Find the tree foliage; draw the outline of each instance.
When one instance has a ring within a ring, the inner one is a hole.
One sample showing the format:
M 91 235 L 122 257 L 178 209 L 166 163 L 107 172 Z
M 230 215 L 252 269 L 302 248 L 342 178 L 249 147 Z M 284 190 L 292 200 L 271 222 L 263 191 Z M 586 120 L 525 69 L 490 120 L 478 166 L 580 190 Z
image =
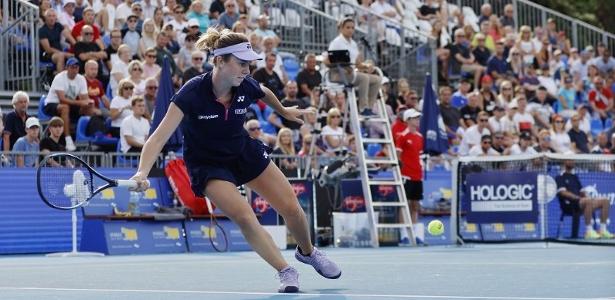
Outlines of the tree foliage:
M 588 23 L 610 32 L 615 32 L 615 18 L 611 15 L 615 10 L 615 0 L 531 0 L 534 2 Z

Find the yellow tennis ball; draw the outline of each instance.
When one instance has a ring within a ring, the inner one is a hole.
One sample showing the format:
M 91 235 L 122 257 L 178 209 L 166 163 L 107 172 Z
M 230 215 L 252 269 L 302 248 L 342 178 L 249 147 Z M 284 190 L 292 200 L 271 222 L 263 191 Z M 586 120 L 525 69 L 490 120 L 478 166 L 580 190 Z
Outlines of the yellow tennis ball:
M 432 220 L 428 225 L 428 232 L 432 235 L 437 236 L 443 234 L 444 230 L 444 224 L 439 220 Z

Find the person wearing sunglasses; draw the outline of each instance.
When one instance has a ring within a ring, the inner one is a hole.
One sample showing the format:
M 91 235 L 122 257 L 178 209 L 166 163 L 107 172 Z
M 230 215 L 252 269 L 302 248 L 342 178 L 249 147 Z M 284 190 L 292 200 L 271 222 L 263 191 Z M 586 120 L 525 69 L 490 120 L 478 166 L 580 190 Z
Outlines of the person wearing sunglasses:
M 478 113 L 477 119 L 477 123 L 469 127 L 464 133 L 461 141 L 460 150 L 461 155 L 466 155 L 473 146 L 481 144 L 481 136 L 489 135 L 491 140 L 491 133 L 489 129 L 488 130 L 489 124 L 489 117 L 488 112 L 482 111 Z
M 206 196 L 230 219 L 235 222 L 252 248 L 272 267 L 277 271 L 281 284 L 278 291 L 284 293 L 299 291 L 298 272 L 283 257 L 271 237 L 258 221 L 251 206 L 239 192 L 237 186 L 244 184 L 269 202 L 284 219 L 287 227 L 298 244 L 294 257 L 301 262 L 313 266 L 318 273 L 331 280 L 341 277 L 341 269 L 320 250 L 312 245 L 306 216 L 290 184 L 276 165 L 271 162 L 268 148 L 261 142 L 250 137 L 244 128 L 247 110 L 258 98 L 288 120 L 302 123 L 300 117 L 308 111 L 292 107 L 283 107 L 272 91 L 256 82 L 249 74 L 249 64 L 261 57 L 253 51 L 246 35 L 210 27 L 199 39 L 196 44 L 197 49 L 213 53 L 214 69 L 189 81 L 171 98 L 171 102 L 163 120 L 144 145 L 138 170 L 132 178 L 139 184 L 137 190 L 144 191 L 149 187 L 146 179 L 163 146 L 177 127 L 181 126 L 184 137 L 184 158 L 190 179 L 193 192 L 198 196 Z
M 468 153 L 469 156 L 500 156 L 500 153 L 493 149 L 492 144 L 492 139 L 491 135 L 483 135 L 480 139 L 480 143 L 473 146 Z

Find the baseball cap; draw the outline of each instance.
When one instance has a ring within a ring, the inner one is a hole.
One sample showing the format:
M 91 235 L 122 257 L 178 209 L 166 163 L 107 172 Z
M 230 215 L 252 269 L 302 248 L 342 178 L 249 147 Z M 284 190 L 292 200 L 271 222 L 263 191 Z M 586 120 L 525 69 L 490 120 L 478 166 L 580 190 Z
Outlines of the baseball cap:
M 530 140 L 531 138 L 531 134 L 529 132 L 525 131 L 524 131 L 520 134 L 520 138 L 523 139 Z
M 404 121 L 406 121 L 410 118 L 416 118 L 421 116 L 422 114 L 415 109 L 414 108 L 410 108 L 410 109 L 404 111 L 403 118 Z
M 200 25 L 197 19 L 196 19 L 193 18 L 188 21 L 188 27 L 199 27 Z
M 36 117 L 29 117 L 26 121 L 25 126 L 26 128 L 30 128 L 34 126 L 38 126 L 40 129 L 41 125 L 39 121 Z
M 73 5 L 77 5 L 76 4 L 75 0 L 64 0 L 63 5 L 64 6 L 65 6 L 72 3 Z
M 74 57 L 70 57 L 66 62 L 65 64 L 67 67 L 70 66 L 79 65 L 79 63 L 78 59 Z

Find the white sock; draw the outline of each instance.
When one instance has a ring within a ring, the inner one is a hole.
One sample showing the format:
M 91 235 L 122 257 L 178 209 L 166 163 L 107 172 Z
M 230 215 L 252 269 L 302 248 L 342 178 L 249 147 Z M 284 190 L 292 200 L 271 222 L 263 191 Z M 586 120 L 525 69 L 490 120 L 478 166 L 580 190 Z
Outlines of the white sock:
M 421 240 L 424 241 L 425 239 L 425 227 L 423 223 L 414 223 L 413 226 L 415 237 L 417 237 Z
M 606 232 L 607 230 L 607 224 L 605 223 L 601 223 L 600 226 L 600 231 L 602 232 Z
M 408 230 L 407 228 L 401 228 L 400 231 L 400 240 L 403 240 L 404 238 L 409 239 Z
M 586 230 L 587 232 L 592 231 L 593 231 L 593 229 L 592 225 L 586 225 Z

